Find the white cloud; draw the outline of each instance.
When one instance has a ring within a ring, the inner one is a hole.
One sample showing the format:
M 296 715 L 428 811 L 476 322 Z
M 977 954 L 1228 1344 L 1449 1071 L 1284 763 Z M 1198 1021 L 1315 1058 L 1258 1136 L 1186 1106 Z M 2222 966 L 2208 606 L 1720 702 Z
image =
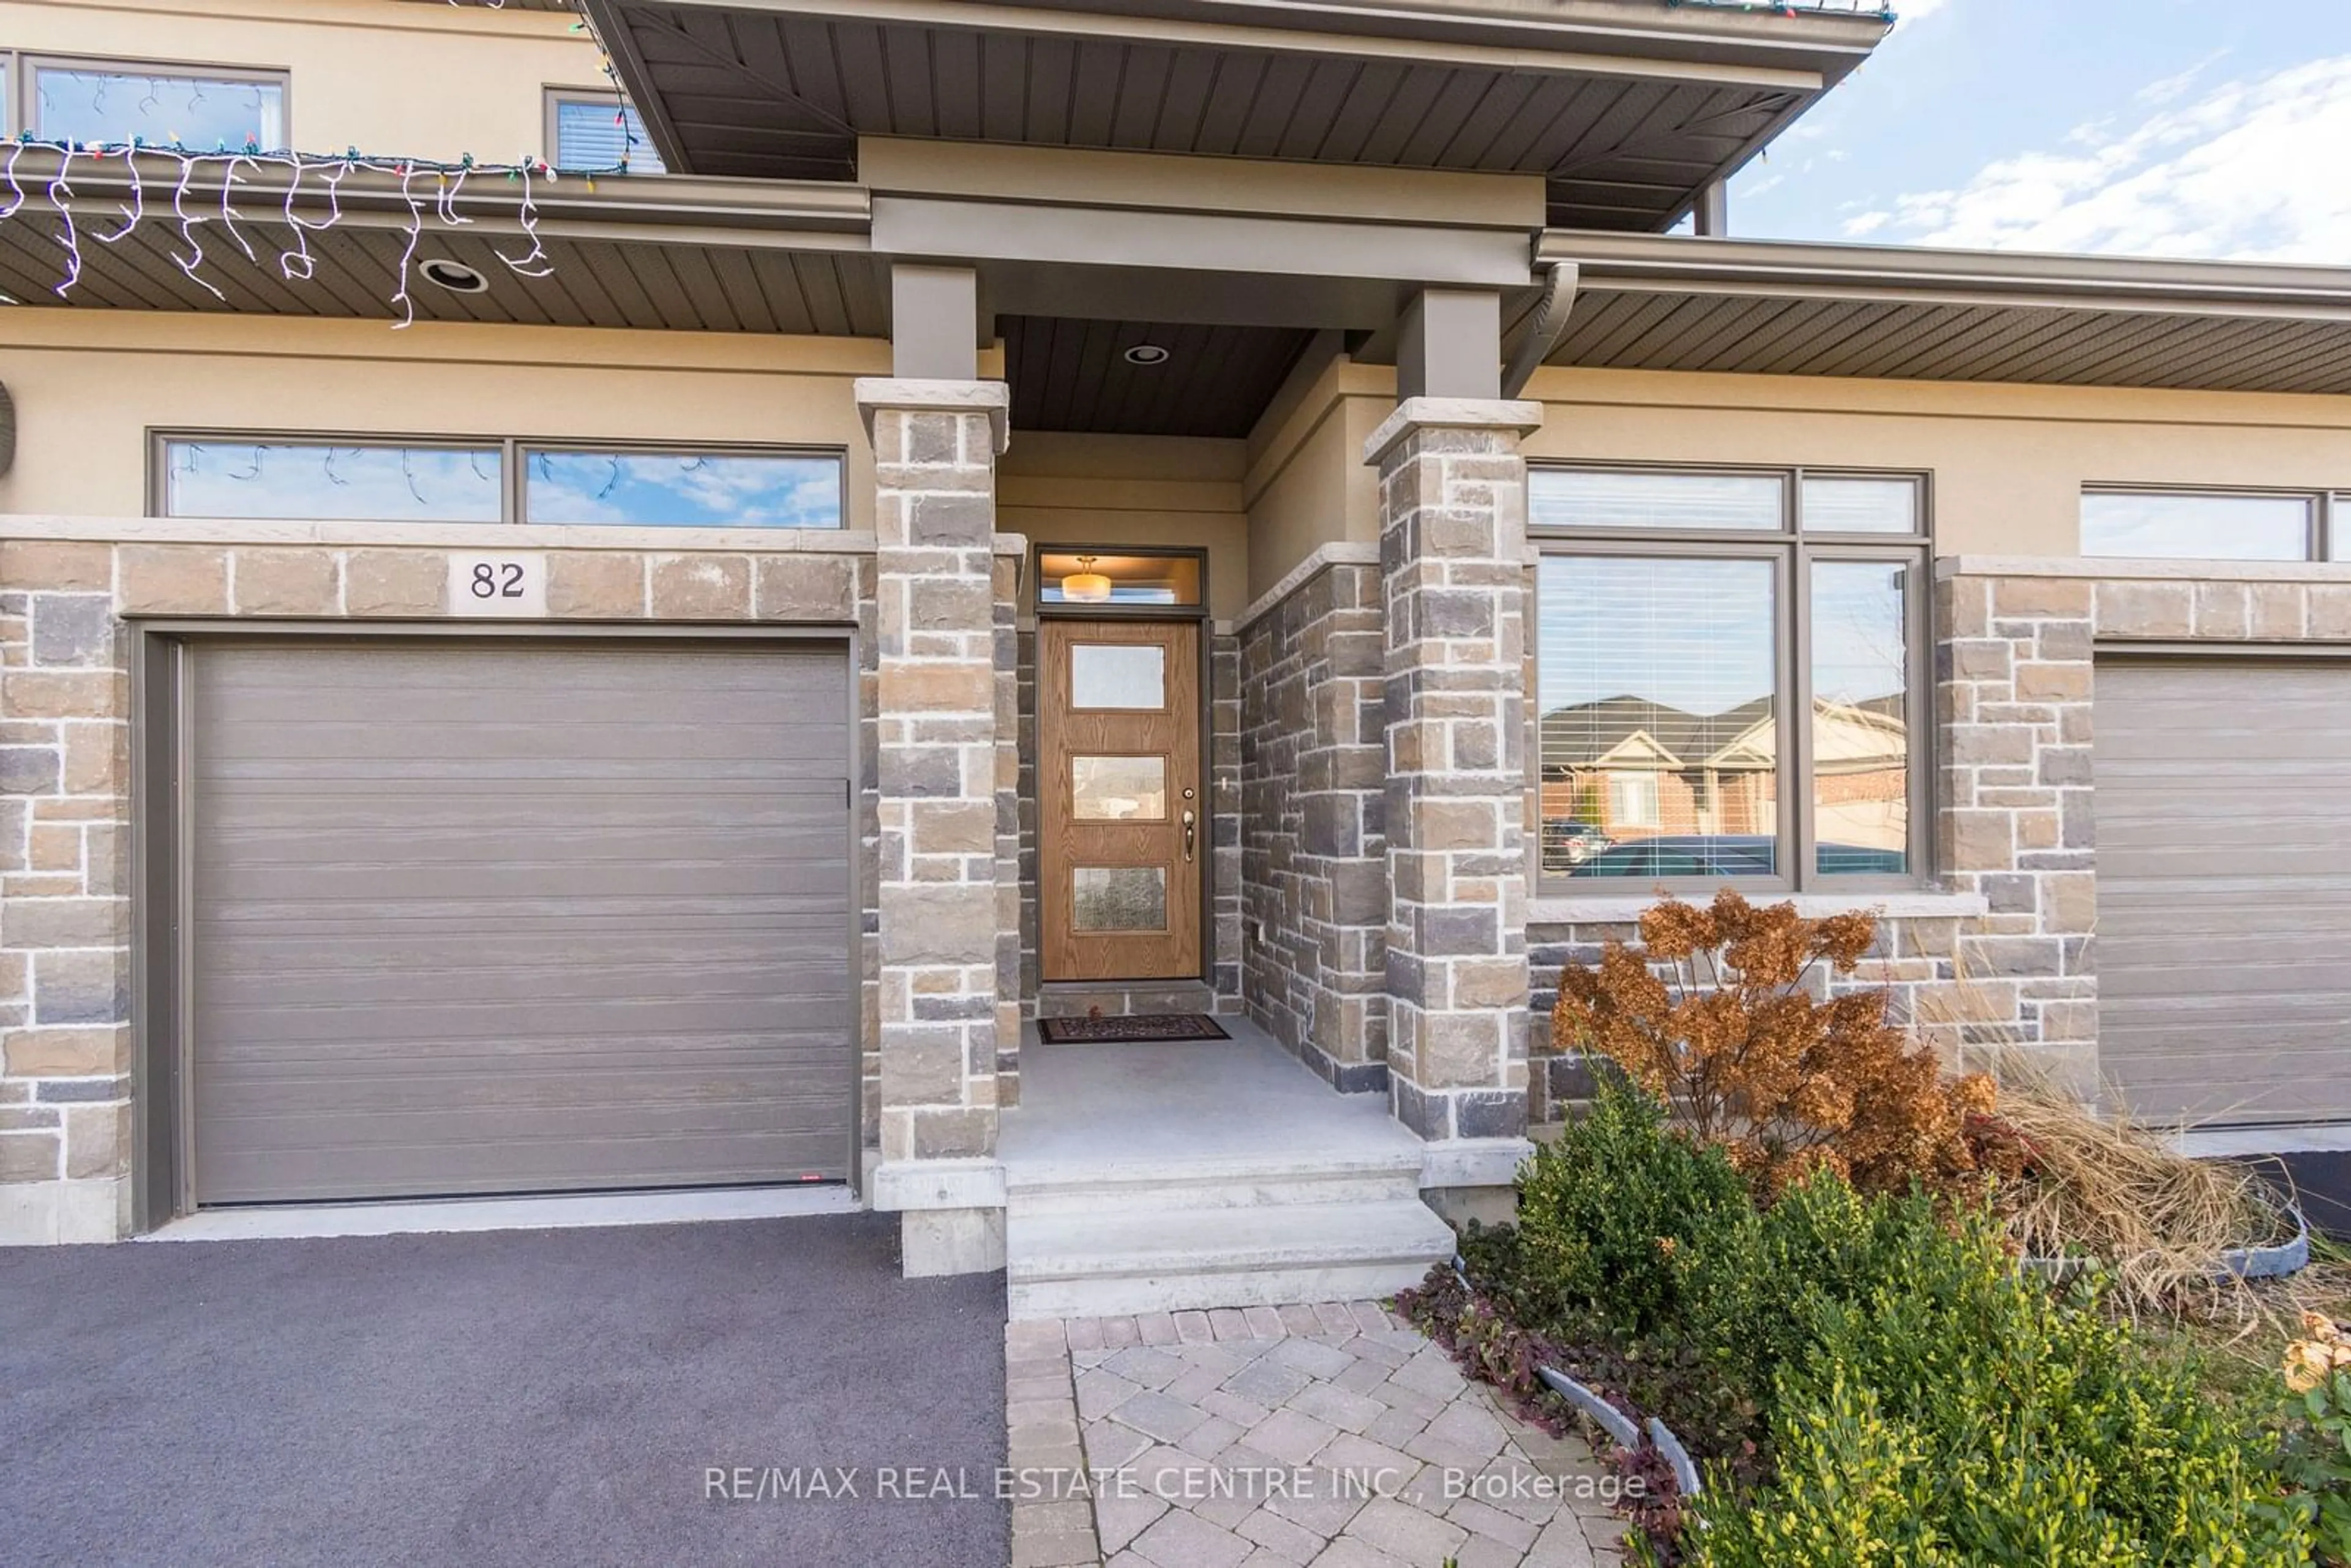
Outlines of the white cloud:
M 2191 102 L 2168 107 L 2189 89 L 2181 77 L 2152 84 L 2141 105 L 2156 110 L 2131 126 L 2104 121 L 2076 129 L 2057 150 L 2034 151 L 1995 161 L 1958 189 L 1902 194 L 1886 214 L 1869 213 L 1846 222 L 1845 233 L 1855 237 L 1890 226 L 1903 238 L 1939 246 L 2341 263 L 2351 255 L 2351 182 L 2340 177 L 2338 150 L 2351 145 L 2351 55 L 2224 84 Z

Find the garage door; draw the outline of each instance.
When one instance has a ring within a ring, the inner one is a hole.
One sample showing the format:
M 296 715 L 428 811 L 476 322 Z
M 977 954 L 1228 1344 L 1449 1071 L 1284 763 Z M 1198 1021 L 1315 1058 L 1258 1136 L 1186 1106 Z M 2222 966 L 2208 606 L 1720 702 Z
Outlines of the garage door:
M 2095 721 L 2098 885 L 2097 955 L 2102 1068 L 2142 1116 L 2221 1124 L 2351 1120 L 2351 665 L 2256 660 L 2099 662 Z
M 198 1203 L 623 1188 L 843 1177 L 849 1155 L 856 1064 L 848 809 L 850 676 L 841 653 L 748 646 L 492 642 L 449 643 L 383 640 L 201 645 L 191 654 L 193 1165 Z

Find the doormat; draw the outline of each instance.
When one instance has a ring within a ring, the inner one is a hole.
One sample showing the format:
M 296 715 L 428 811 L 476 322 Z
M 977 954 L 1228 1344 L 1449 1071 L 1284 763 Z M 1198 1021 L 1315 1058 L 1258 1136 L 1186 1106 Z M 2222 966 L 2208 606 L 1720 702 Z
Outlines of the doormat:
M 1195 1014 L 1155 1014 L 1090 1017 L 1058 1017 L 1039 1019 L 1040 1039 L 1049 1043 L 1085 1043 L 1231 1039 L 1228 1032 L 1210 1017 Z

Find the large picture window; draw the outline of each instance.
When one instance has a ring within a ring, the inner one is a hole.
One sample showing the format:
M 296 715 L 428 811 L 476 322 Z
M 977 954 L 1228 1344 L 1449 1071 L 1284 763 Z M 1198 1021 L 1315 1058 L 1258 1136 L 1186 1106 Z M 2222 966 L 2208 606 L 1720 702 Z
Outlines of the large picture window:
M 166 517 L 829 528 L 843 526 L 843 463 L 839 453 L 663 446 L 534 444 L 513 439 L 439 442 L 175 434 L 157 439 L 153 510 Z
M 1917 709 L 1925 653 L 1921 618 L 1927 600 L 1926 484 L 1917 476 L 1539 468 L 1530 476 L 1530 517 L 1541 548 L 1537 596 L 1541 881 L 1553 893 L 1727 883 L 1756 891 L 1913 884 L 1920 880 L 1926 775 Z

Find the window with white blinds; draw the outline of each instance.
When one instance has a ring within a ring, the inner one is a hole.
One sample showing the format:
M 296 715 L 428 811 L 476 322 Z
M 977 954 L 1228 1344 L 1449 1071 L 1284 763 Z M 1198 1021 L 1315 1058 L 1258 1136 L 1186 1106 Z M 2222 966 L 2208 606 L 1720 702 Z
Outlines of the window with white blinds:
M 659 174 L 667 172 L 649 137 L 640 112 L 611 93 L 556 93 L 549 95 L 554 164 L 564 172 Z
M 1530 473 L 1530 521 L 1541 549 L 1536 602 L 1542 879 L 1557 892 L 1605 891 L 1612 878 L 1647 888 L 1729 883 L 1755 891 L 1914 883 L 1922 874 L 1923 735 L 1915 722 L 1925 653 L 1926 483 L 1918 476 L 1541 468 Z

